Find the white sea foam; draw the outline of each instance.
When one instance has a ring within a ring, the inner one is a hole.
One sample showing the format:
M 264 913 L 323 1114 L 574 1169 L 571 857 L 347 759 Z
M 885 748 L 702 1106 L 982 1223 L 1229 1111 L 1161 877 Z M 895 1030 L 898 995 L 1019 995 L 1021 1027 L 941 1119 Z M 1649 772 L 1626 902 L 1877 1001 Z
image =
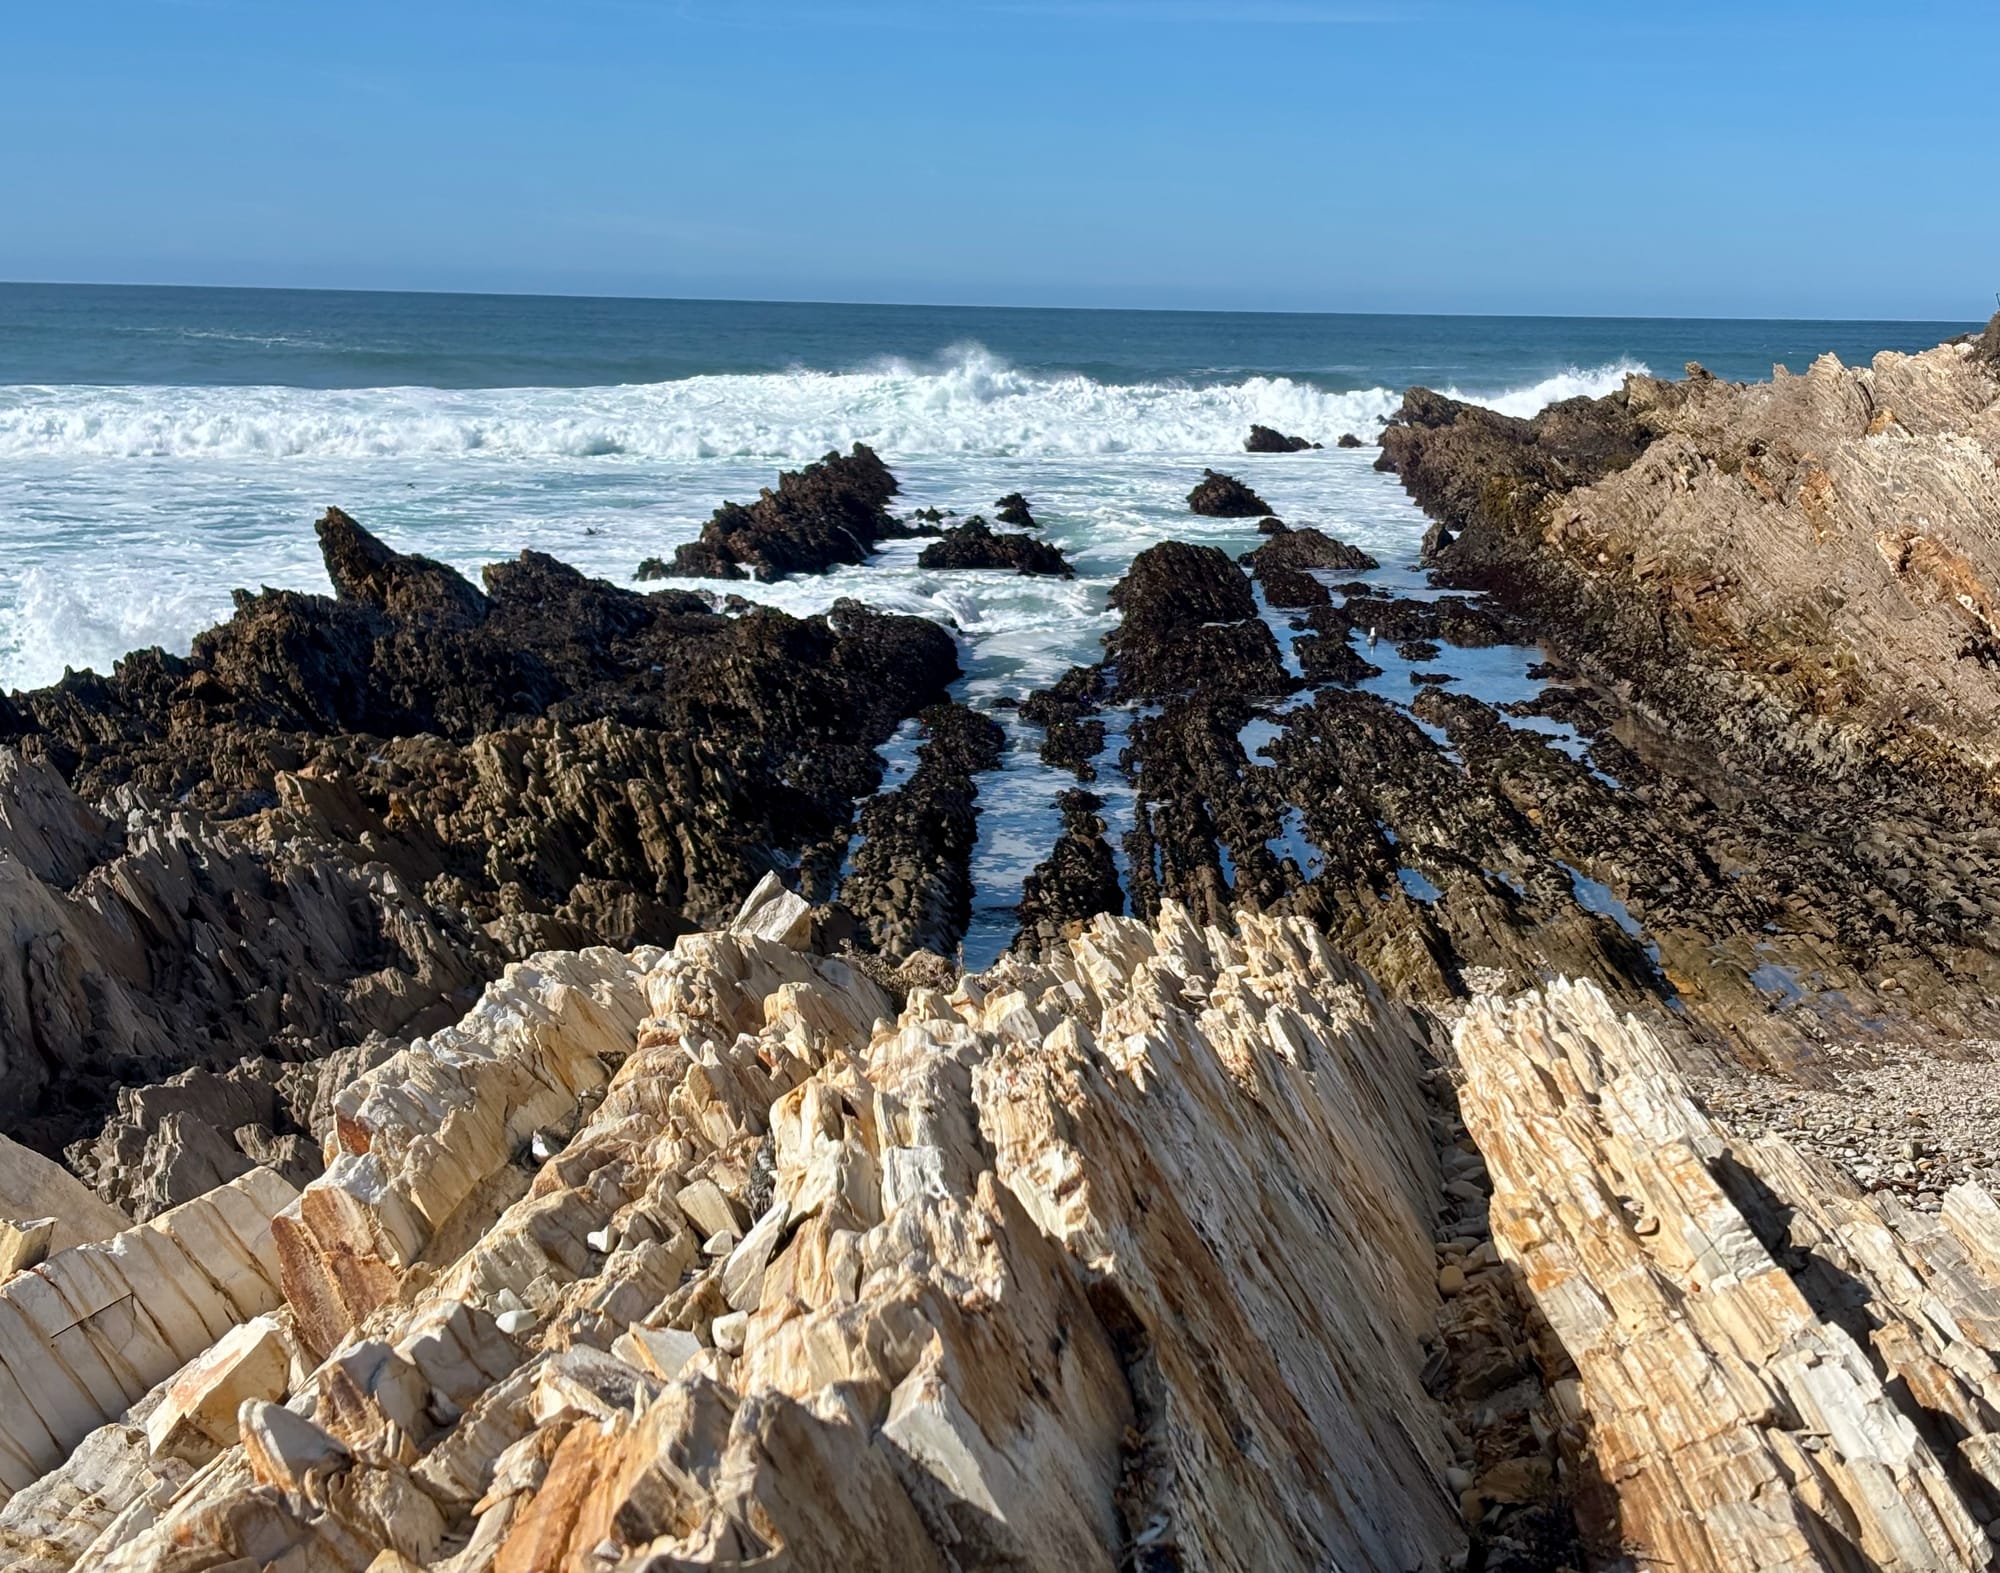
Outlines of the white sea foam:
M 1021 371 L 978 347 L 965 347 L 934 370 L 893 362 L 865 371 L 702 376 L 666 383 L 594 388 L 452 390 L 425 388 L 318 390 L 271 387 L 0 387 L 0 459 L 622 459 L 683 462 L 736 456 L 797 460 L 860 440 L 893 457 L 964 455 L 1034 457 L 1233 452 L 1253 421 L 1331 441 L 1346 431 L 1370 434 L 1397 407 L 1401 391 L 1379 388 L 1333 393 L 1284 377 L 1255 377 L 1227 385 L 1105 384 L 1080 375 L 1046 376 Z M 1640 365 L 1623 361 L 1590 370 L 1572 368 L 1534 385 L 1495 392 L 1445 390 L 1520 415 L 1560 398 L 1610 391 Z

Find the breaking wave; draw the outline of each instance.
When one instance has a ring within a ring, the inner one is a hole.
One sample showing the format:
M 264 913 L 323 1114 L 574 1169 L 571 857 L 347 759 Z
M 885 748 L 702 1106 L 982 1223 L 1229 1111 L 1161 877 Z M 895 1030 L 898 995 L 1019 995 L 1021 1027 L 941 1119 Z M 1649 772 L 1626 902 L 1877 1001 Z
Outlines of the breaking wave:
M 960 350 L 939 369 L 891 363 L 863 371 L 701 376 L 665 383 L 595 388 L 452 390 L 417 387 L 325 391 L 277 387 L 0 387 L 0 459 L 429 459 L 694 461 L 715 458 L 803 459 L 862 440 L 889 456 L 1079 457 L 1124 454 L 1204 454 L 1236 452 L 1253 421 L 1331 443 L 1346 431 L 1369 437 L 1400 403 L 1400 389 L 1328 392 L 1294 379 L 1259 376 L 1223 386 L 1105 384 L 1083 376 L 1028 374 L 976 346 Z M 1522 416 L 1558 399 L 1611 391 L 1643 364 L 1622 361 L 1590 369 L 1571 368 L 1533 385 L 1494 392 L 1444 390 Z

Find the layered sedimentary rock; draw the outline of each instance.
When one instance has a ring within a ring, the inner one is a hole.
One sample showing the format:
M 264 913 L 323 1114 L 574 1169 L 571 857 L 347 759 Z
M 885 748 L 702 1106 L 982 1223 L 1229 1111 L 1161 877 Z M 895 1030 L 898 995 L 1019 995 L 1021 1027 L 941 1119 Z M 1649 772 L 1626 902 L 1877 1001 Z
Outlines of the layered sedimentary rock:
M 1991 1565 L 2000 1473 L 2000 1206 L 1980 1187 L 1956 1188 L 1938 1218 L 1860 1192 L 1845 1175 L 1774 1137 L 1740 1142 L 1697 1107 L 1673 1058 L 1646 1027 L 1614 1011 L 1592 985 L 1563 983 L 1513 1002 L 1478 1001 L 1455 1034 L 1464 1116 L 1492 1177 L 1491 1228 L 1502 1258 L 1516 1263 L 1575 1369 L 1575 1419 L 1564 1440 L 1574 1468 L 1580 1524 L 1598 1556 L 1698 1572 L 1836 1568 L 1956 1571 Z
M 270 1219 L 297 1194 L 269 1170 L 254 1170 L 160 1217 L 96 1243 L 76 1245 L 0 1282 L 0 1504 L 63 1463 L 96 1428 L 123 1415 L 153 1388 L 242 1324 L 274 1309 L 280 1302 L 278 1266 Z
M 489 568 L 479 588 L 445 565 L 398 552 L 334 509 L 318 525 L 334 596 L 245 592 L 231 621 L 200 635 L 186 660 L 152 650 L 19 698 L 0 761 L 0 1066 L 11 1092 L 0 1127 L 48 1152 L 81 1140 L 74 1159 L 106 1196 L 142 1215 L 253 1164 L 275 1163 L 302 1177 L 321 1138 L 312 1111 L 326 1100 L 287 1068 L 337 1049 L 381 1049 L 457 1019 L 504 963 L 550 947 L 657 942 L 725 917 L 766 872 L 797 864 L 806 888 L 824 896 L 839 865 L 855 803 L 880 781 L 879 744 L 958 675 L 951 637 L 934 624 L 841 602 L 823 617 L 797 619 L 767 608 L 724 617 L 687 592 L 636 595 L 533 552 Z M 161 1082 L 192 1066 L 222 1079 L 115 1103 L 118 1088 Z
M 998 767 L 1005 735 L 992 719 L 957 703 L 929 708 L 919 718 L 923 739 L 918 748 L 916 770 L 908 781 L 867 801 L 857 815 L 858 842 L 838 891 L 842 905 L 853 913 L 874 950 L 894 959 L 921 950 L 940 956 L 952 954 L 969 925 L 973 892 L 970 863 L 977 837 L 975 776 Z
M 1168 912 L 1159 929 L 1103 918 L 1043 964 L 1010 963 L 947 994 L 919 988 L 903 1008 L 844 964 L 794 948 L 811 915 L 797 897 L 761 897 L 730 932 L 684 938 L 669 953 L 589 963 L 643 974 L 645 1020 L 591 1042 L 604 1078 L 573 1133 L 527 1161 L 525 1196 L 477 1189 L 456 1205 L 458 1255 L 433 1236 L 315 1370 L 239 1409 L 235 1444 L 172 1498 L 123 1434 L 103 1433 L 42 1499 L 92 1497 L 83 1528 L 44 1537 L 36 1568 L 203 1570 L 246 1559 L 310 1568 L 556 1569 L 732 1566 L 1390 1568 L 1438 1565 L 1461 1541 L 1444 1414 L 1419 1381 L 1437 1305 L 1428 1217 L 1440 1181 L 1426 1127 L 1415 1025 L 1301 924 L 1247 919 L 1239 939 Z M 370 1103 L 364 1140 L 410 1174 L 476 1170 L 517 1107 L 509 1082 L 480 1084 L 441 1126 L 424 1096 Z M 311 1217 L 327 1196 L 353 1238 L 403 1238 L 413 1191 L 348 1185 L 329 1172 L 287 1216 Z M 523 1030 L 489 1012 L 429 1051 L 438 1071 L 485 1057 L 492 1033 Z M 347 1272 L 340 1248 L 292 1239 L 286 1253 L 326 1251 L 316 1283 Z M 250 1367 L 256 1332 L 238 1335 L 234 1371 Z
M 2000 759 L 2000 687 L 1993 683 L 1995 584 L 2000 581 L 2000 375 L 1969 341 L 1913 355 L 1886 352 L 1856 369 L 1825 355 L 1804 374 L 1755 385 L 1725 383 L 1694 367 L 1681 383 L 1636 376 L 1608 399 L 1570 401 L 1523 422 L 1417 391 L 1386 433 L 1383 458 L 1447 532 L 1434 560 L 1454 579 L 1496 587 L 1546 616 L 1552 637 L 1618 675 L 1685 724 L 1698 717 L 1752 764 L 1791 756 L 1829 768 L 1856 768 L 1871 757 L 1985 771 Z
M 753 505 L 723 504 L 704 527 L 698 539 L 677 549 L 671 570 L 680 576 L 773 580 L 800 573 L 820 573 L 835 565 L 865 562 L 880 537 L 894 529 L 885 505 L 898 489 L 895 478 L 872 450 L 857 442 L 848 456 L 835 452 L 800 471 L 782 473 L 776 490 L 766 488 Z

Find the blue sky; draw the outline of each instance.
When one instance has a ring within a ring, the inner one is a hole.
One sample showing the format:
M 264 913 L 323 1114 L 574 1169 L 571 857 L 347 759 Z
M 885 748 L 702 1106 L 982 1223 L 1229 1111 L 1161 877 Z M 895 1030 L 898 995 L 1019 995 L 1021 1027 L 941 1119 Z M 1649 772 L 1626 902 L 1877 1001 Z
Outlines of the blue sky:
M 994 0 L 962 4 L 885 0 L 351 0 L 337 7 L 262 0 L 95 0 L 5 7 L 0 33 L 0 278 L 1109 306 L 1967 318 L 1986 315 L 2000 286 L 2000 6 L 1984 3 L 1623 3 L 1619 0 Z

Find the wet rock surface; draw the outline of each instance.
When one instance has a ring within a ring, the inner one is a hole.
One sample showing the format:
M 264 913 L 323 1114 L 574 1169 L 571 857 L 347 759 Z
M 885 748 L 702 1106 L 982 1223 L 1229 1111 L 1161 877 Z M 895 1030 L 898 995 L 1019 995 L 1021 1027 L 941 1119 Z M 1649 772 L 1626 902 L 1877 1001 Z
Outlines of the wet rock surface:
M 1318 449 L 1322 445 L 1302 437 L 1286 435 L 1273 428 L 1259 424 L 1253 424 L 1244 445 L 1246 452 L 1260 454 L 1283 454 Z
M 930 707 L 919 716 L 923 737 L 910 781 L 867 802 L 858 815 L 859 844 L 839 891 L 841 903 L 854 913 L 876 951 L 894 959 L 921 950 L 948 956 L 954 952 L 970 921 L 972 902 L 970 861 L 977 834 L 974 776 L 998 767 L 1005 738 L 1001 728 L 991 718 L 957 703 Z
M 922 550 L 917 561 L 921 568 L 936 570 L 1004 570 L 1026 575 L 1073 578 L 1075 572 L 1059 548 L 1026 533 L 995 532 L 977 515 L 963 525 L 947 530 L 940 540 Z
M 1271 514 L 1272 510 L 1246 485 L 1233 477 L 1209 469 L 1204 471 L 1204 478 L 1190 493 L 1188 499 L 1190 510 L 1199 515 L 1223 518 L 1256 518 Z
M 1058 799 L 1064 828 L 1048 859 L 1034 868 L 1025 882 L 1019 910 L 1019 930 L 1015 947 L 1035 951 L 1074 934 L 1082 921 L 1100 914 L 1122 916 L 1126 901 L 1112 850 L 1105 838 L 1106 824 L 1099 815 L 1104 801 L 1087 791 L 1069 790 Z
M 682 576 L 771 581 L 792 575 L 820 573 L 837 564 L 859 564 L 868 558 L 878 538 L 896 532 L 886 506 L 897 490 L 895 478 L 872 450 L 857 442 L 849 454 L 832 453 L 801 471 L 783 473 L 775 490 L 766 488 L 753 505 L 724 504 L 704 527 L 699 539 L 676 550 L 673 572 Z
M 488 569 L 481 589 L 443 565 L 398 553 L 335 509 L 318 526 L 336 596 L 245 592 L 233 620 L 201 635 L 187 659 L 139 651 L 107 678 L 87 672 L 18 699 L 16 739 L 0 753 L 2 883 L 15 965 L 0 970 L 0 1052 L 11 1089 L 6 1129 L 50 1151 L 91 1134 L 120 1087 L 254 1058 L 297 1062 L 376 1036 L 400 1038 L 453 1018 L 507 959 L 554 947 L 664 940 L 724 913 L 781 860 L 797 861 L 807 882 L 830 883 L 856 800 L 881 778 L 876 746 L 959 674 L 951 637 L 933 623 L 844 603 L 806 620 L 763 607 L 722 617 L 697 595 L 620 590 L 534 552 Z M 206 1135 L 183 1125 L 168 1140 L 186 1163 L 218 1172 L 244 1152 L 233 1111 L 218 1109 Z M 158 1122 L 112 1143 L 139 1165 L 132 1183 L 148 1188 Z M 169 1177 L 156 1201 L 186 1188 Z

